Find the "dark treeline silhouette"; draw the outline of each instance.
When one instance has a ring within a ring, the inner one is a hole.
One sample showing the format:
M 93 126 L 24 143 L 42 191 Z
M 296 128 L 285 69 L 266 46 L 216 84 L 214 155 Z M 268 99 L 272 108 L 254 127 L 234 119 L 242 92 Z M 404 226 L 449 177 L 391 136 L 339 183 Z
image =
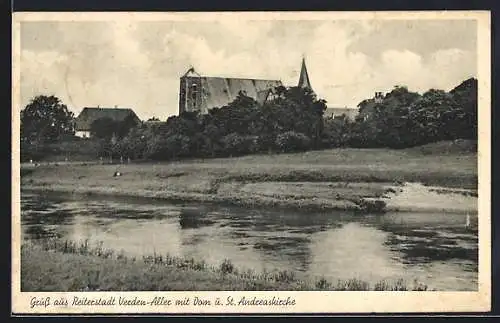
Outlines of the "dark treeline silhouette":
M 131 130 L 119 143 L 115 152 L 120 155 L 129 156 L 134 159 L 153 159 L 157 160 L 174 159 L 189 157 L 206 157 L 239 156 L 252 153 L 302 151 L 309 149 L 317 149 L 323 147 L 322 138 L 324 130 L 323 113 L 326 108 L 326 101 L 317 99 L 311 91 L 295 87 L 288 88 L 278 87 L 275 92 L 274 99 L 261 106 L 253 99 L 240 92 L 233 102 L 223 107 L 210 109 L 208 113 L 202 115 L 192 112 L 185 112 L 180 115 L 168 118 L 166 122 L 158 124 L 144 124 Z
M 241 93 L 234 101 L 227 106 L 210 110 L 208 114 L 184 113 L 179 116 L 170 117 L 164 124 L 144 125 L 133 129 L 121 142 L 120 149 L 117 153 L 140 159 L 154 159 L 159 160 L 192 157 L 209 157 L 232 156 L 266 152 L 290 152 L 341 147 L 375 148 L 379 147 L 404 148 L 445 140 L 466 139 L 477 139 L 477 80 L 471 77 L 449 92 L 432 89 L 422 94 L 410 91 L 405 87 L 399 86 L 382 96 L 380 100 L 370 99 L 360 102 L 357 120 L 351 120 L 345 117 L 324 120 L 323 113 L 326 107 L 325 101 L 318 99 L 308 90 L 295 87 L 289 88 L 277 87 L 276 97 L 260 107 L 257 102 Z
M 477 140 L 477 80 L 471 77 L 449 92 L 441 90 L 431 89 L 421 95 L 418 93 L 409 91 L 406 87 L 397 86 L 380 100 L 376 101 L 372 99 L 361 102 L 359 106 L 359 115 L 355 122 L 342 125 L 341 142 L 353 147 L 378 147 L 401 148 L 411 147 L 444 140 L 466 139 Z
M 431 89 L 422 94 L 410 91 L 405 86 L 397 86 L 384 95 L 362 101 L 359 105 L 359 113 L 354 121 L 344 116 L 331 119 L 322 118 L 326 107 L 326 101 L 319 99 L 310 90 L 297 87 L 277 87 L 273 97 L 262 106 L 253 99 L 240 92 L 234 101 L 226 106 L 213 108 L 206 114 L 185 112 L 178 116 L 169 117 L 165 122 L 143 122 L 136 126 L 128 123 L 111 125 L 103 119 L 93 126 L 94 138 L 78 146 L 80 154 L 88 146 L 92 148 L 88 153 L 94 157 L 129 158 L 133 160 L 166 160 L 187 158 L 224 157 L 260 153 L 294 152 L 341 147 L 372 148 L 406 148 L 439 141 L 462 139 L 477 140 L 477 80 L 471 77 L 449 92 Z

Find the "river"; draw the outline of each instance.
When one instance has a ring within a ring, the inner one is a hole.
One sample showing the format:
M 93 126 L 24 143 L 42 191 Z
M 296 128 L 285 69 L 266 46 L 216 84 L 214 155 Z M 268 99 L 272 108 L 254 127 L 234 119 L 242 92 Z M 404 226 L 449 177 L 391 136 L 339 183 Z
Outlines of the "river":
M 330 280 L 358 278 L 373 284 L 383 279 L 391 280 L 404 279 L 410 282 L 417 280 L 436 290 L 477 290 L 478 250 L 477 215 L 471 215 L 471 227 L 465 228 L 466 215 L 461 214 L 411 213 L 407 212 L 378 215 L 358 215 L 345 211 L 322 213 L 248 209 L 208 205 L 175 204 L 150 199 L 84 196 L 49 193 L 22 192 L 21 201 L 22 239 L 35 241 L 41 238 L 52 237 L 80 241 L 102 242 L 104 247 L 113 249 L 138 258 L 155 253 L 191 257 L 216 265 L 228 258 L 239 268 L 249 268 L 259 271 L 266 269 L 292 270 L 306 277 L 324 277 Z

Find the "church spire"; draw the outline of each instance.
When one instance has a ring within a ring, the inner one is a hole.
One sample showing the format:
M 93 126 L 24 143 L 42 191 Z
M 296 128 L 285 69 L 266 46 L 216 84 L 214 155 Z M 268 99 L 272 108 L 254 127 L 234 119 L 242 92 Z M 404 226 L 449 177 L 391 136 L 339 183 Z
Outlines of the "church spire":
M 302 62 L 301 71 L 299 79 L 298 87 L 305 88 L 309 88 L 312 92 L 312 89 L 308 74 L 305 62 L 305 58 L 303 56 Z

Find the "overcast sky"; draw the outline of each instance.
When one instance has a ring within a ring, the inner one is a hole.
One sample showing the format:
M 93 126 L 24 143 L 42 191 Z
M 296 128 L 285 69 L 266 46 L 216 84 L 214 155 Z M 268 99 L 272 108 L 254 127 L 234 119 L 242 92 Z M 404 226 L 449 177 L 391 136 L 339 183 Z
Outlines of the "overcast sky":
M 450 89 L 469 77 L 477 77 L 477 26 L 474 20 L 405 20 L 271 21 L 247 21 L 242 20 L 185 22 L 181 21 L 81 22 L 21 22 L 21 102 L 24 107 L 34 96 L 41 94 L 55 94 L 77 115 L 84 106 L 132 107 L 142 120 L 154 116 L 164 119 L 178 112 L 179 77 L 192 65 L 201 75 L 274 79 L 280 79 L 287 85 L 297 85 L 301 60 L 305 56 L 311 84 L 318 96 L 327 100 L 329 106 L 341 106 L 354 107 L 362 100 L 372 96 L 375 91 L 388 91 L 396 85 L 405 85 L 412 90 L 422 92 L 431 88 Z

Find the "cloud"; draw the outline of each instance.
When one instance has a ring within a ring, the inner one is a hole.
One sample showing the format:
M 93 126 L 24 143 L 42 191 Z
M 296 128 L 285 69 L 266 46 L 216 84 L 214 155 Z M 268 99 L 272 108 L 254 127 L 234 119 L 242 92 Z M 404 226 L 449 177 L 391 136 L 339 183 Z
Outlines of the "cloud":
M 376 57 L 389 49 L 400 51 L 408 50 L 425 57 L 441 49 L 458 48 L 469 51 L 475 51 L 477 44 L 477 25 L 476 21 L 471 19 L 449 20 L 434 20 L 411 19 L 407 20 L 366 20 L 364 26 L 366 26 L 365 31 L 356 41 L 351 44 L 349 49 L 355 51 L 360 51 L 371 56 Z
M 428 85 L 429 77 L 428 66 L 425 66 L 421 56 L 408 50 L 399 51 L 397 50 L 389 50 L 382 53 L 381 64 L 377 72 L 378 76 L 382 79 L 381 85 L 388 86 L 389 81 L 393 83 L 392 85 L 411 85 L 414 89 L 425 90 L 425 86 Z M 394 77 L 397 76 L 397 82 L 401 84 L 394 84 Z
M 234 18 L 230 20 L 190 22 L 88 22 L 30 23 L 22 28 L 22 60 L 21 64 L 22 84 L 21 92 L 23 106 L 35 95 L 48 93 L 57 95 L 77 114 L 84 106 L 125 106 L 134 108 L 142 119 L 156 116 L 164 119 L 178 111 L 178 79 L 191 65 L 202 74 L 216 76 L 280 79 L 287 85 L 297 85 L 301 60 L 305 55 L 312 86 L 319 96 L 326 99 L 333 106 L 354 106 L 377 91 L 389 91 L 395 85 L 407 85 L 411 90 L 424 91 L 432 87 L 449 89 L 467 78 L 476 74 L 476 55 L 470 44 L 475 42 L 464 31 L 465 40 L 445 43 L 441 48 L 434 40 L 428 49 L 422 51 L 409 43 L 425 44 L 430 34 L 418 32 L 414 30 L 429 30 L 413 22 L 413 28 L 401 28 L 401 24 L 359 21 L 248 21 Z M 411 36 L 410 40 L 391 39 L 387 36 Z M 434 32 L 442 34 L 447 25 L 442 23 Z M 449 23 L 450 29 L 457 24 Z
M 23 105 L 27 104 L 33 96 L 44 94 L 61 96 L 64 91 L 61 87 L 64 87 L 64 75 L 69 59 L 66 55 L 62 55 L 56 51 L 42 51 L 36 52 L 28 50 L 23 50 L 20 57 L 21 79 L 21 94 L 25 99 Z M 60 99 L 67 102 L 68 96 L 64 96 Z
M 431 71 L 430 71 L 435 79 L 436 83 L 435 87 L 440 86 L 446 89 L 449 89 L 457 85 L 455 80 L 463 80 L 471 77 L 476 76 L 477 62 L 477 55 L 473 52 L 455 48 L 445 49 L 434 52 L 430 57 L 429 63 Z

